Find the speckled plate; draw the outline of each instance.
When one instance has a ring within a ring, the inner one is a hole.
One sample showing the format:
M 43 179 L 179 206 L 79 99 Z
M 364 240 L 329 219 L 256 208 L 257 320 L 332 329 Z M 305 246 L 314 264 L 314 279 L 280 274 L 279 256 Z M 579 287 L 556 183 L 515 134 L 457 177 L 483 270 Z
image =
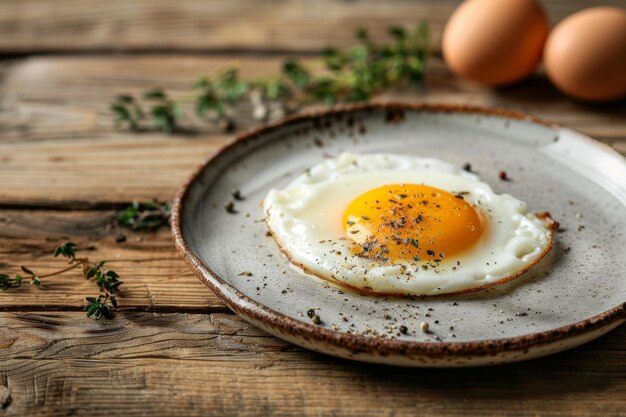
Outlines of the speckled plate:
M 178 250 L 201 280 L 242 318 L 281 338 L 310 349 L 350 359 L 407 366 L 465 366 L 511 362 L 554 353 L 585 343 L 615 328 L 626 319 L 626 161 L 613 150 L 581 134 L 518 113 L 482 108 L 412 104 L 367 104 L 310 112 L 247 132 L 205 162 L 178 194 L 173 209 L 173 233 Z M 537 211 L 549 211 L 561 224 L 553 250 L 527 274 L 507 284 L 465 295 L 423 299 L 377 298 L 354 293 L 315 278 L 303 276 L 293 269 L 272 238 L 267 236 L 260 202 L 271 188 L 282 187 L 310 166 L 344 151 L 365 153 L 386 152 L 437 158 L 460 166 L 467 163 L 498 192 L 511 193 Z M 315 325 L 305 313 L 313 307 L 323 322 Z M 505 170 L 512 181 L 499 180 L 499 171 Z M 231 193 L 237 188 L 245 199 L 235 199 Z M 420 331 L 421 322 L 429 323 L 430 332 Z M 233 201 L 235 214 L 224 208 Z M 406 334 L 400 333 L 400 326 L 406 326 Z

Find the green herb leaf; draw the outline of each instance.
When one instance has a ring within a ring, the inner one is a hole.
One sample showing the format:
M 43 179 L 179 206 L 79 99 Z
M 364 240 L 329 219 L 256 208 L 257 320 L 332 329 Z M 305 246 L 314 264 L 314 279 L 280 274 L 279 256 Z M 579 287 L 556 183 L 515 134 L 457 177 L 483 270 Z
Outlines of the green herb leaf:
M 144 203 L 137 202 L 135 201 L 125 209 L 117 213 L 115 217 L 118 224 L 136 230 L 154 230 L 162 226 L 169 226 L 169 221 L 171 213 L 171 205 L 169 202 L 161 203 L 157 201 Z
M 5 274 L 0 274 L 0 290 L 6 290 L 14 288 L 19 288 L 21 285 L 22 281 L 22 277 L 18 275 L 17 274 L 15 278 L 11 278 L 9 275 Z
M 215 84 L 216 89 L 221 93 L 221 97 L 230 105 L 234 105 L 248 92 L 249 88 L 248 82 L 239 80 L 237 68 L 227 68 L 221 71 Z
M 282 68 L 283 73 L 296 87 L 301 88 L 305 88 L 311 83 L 312 77 L 311 73 L 300 63 L 294 59 L 289 59 L 284 62 Z
M 153 106 L 150 112 L 152 123 L 155 128 L 159 129 L 168 134 L 173 134 L 177 128 L 177 122 L 181 115 L 180 105 L 169 101 L 162 102 L 164 103 Z
M 128 104 L 132 103 L 135 101 L 133 96 L 129 95 L 125 95 L 121 94 L 123 95 L 118 95 L 116 98 L 117 101 L 121 103 Z
M 112 319 L 113 315 L 112 311 L 115 307 L 112 303 L 110 298 L 102 295 L 98 297 L 87 297 L 86 299 L 87 303 L 85 307 L 87 313 L 87 317 L 99 320 L 103 317 L 107 319 Z
M 388 29 L 388 32 L 391 36 L 397 40 L 404 40 L 407 38 L 407 34 L 406 30 L 402 27 L 397 26 L 393 26 Z
M 119 126 L 127 126 L 132 130 L 138 130 L 140 121 L 144 116 L 144 112 L 133 96 L 129 95 L 118 95 L 115 102 L 109 107 L 115 116 L 115 124 Z
M 369 36 L 369 32 L 366 28 L 362 27 L 358 27 L 355 33 L 355 35 L 356 39 L 361 42 L 367 42 L 370 40 Z
M 166 95 L 163 91 L 159 89 L 155 89 L 144 93 L 144 97 L 145 99 L 154 100 L 162 100 L 166 99 Z
M 54 249 L 53 253 L 54 257 L 59 257 L 57 256 L 61 255 L 71 260 L 75 259 L 75 251 L 77 246 L 75 243 L 71 242 L 67 242 Z M 31 272 L 26 272 L 29 273 Z

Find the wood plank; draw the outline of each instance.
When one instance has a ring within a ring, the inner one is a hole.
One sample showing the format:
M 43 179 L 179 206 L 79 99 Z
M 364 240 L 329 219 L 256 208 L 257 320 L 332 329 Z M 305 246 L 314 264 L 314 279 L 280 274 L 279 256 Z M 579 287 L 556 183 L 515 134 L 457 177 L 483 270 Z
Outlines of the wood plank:
M 368 27 L 377 39 L 383 38 L 387 27 L 391 25 L 413 26 L 426 17 L 431 27 L 433 49 L 438 50 L 443 27 L 448 17 L 461 0 L 417 1 L 405 0 L 381 1 L 371 0 L 351 1 L 319 0 L 314 3 L 291 0 L 278 0 L 259 2 L 252 0 L 230 0 L 226 2 L 209 2 L 198 0 L 140 0 L 129 3 L 123 0 L 112 0 L 95 4 L 78 0 L 22 0 L 18 1 L 4 0 L 0 2 L 0 52 L 15 53 L 85 51 L 211 51 L 219 50 L 318 51 L 327 45 L 343 46 L 352 44 L 354 30 L 360 26 Z M 552 24 L 575 11 L 596 5 L 624 6 L 621 0 L 547 0 L 543 2 Z
M 17 144 L 0 144 L 0 181 L 2 185 L 0 192 L 0 202 L 5 206 L 25 204 L 36 206 L 62 206 L 68 208 L 81 208 L 98 207 L 112 203 L 123 204 L 135 200 L 144 201 L 156 198 L 162 201 L 172 200 L 177 190 L 203 160 L 227 141 L 225 136 L 212 136 L 200 139 L 149 137 L 140 135 L 136 137 L 115 137 L 78 141 L 69 139 Z
M 111 218 L 114 211 L 70 211 L 66 212 L 39 210 L 0 210 L 0 272 L 10 274 L 20 273 L 20 265 L 25 265 L 40 275 L 63 269 L 66 265 L 63 259 L 51 257 L 52 249 L 70 239 L 78 244 L 80 252 L 94 261 L 107 260 L 110 267 L 118 273 L 124 283 L 119 301 L 121 310 L 135 309 L 158 311 L 180 310 L 195 311 L 224 311 L 227 307 L 196 278 L 175 250 L 168 227 L 153 233 L 134 232 L 112 226 Z M 20 288 L 0 292 L 0 310 L 22 310 L 36 307 L 51 310 L 78 310 L 83 308 L 85 297 L 97 295 L 97 286 L 83 279 L 79 271 L 71 271 L 61 275 L 43 279 L 45 290 L 26 283 Z M 125 242 L 116 242 L 116 238 L 122 232 L 126 238 Z
M 265 354 L 284 360 L 301 360 L 317 356 L 313 354 L 303 354 L 306 350 L 271 336 L 231 313 L 192 314 L 182 313 L 142 313 L 121 311 L 113 321 L 91 320 L 79 312 L 0 312 L 0 320 L 3 324 L 0 334 L 0 362 L 16 358 L 65 360 L 70 359 L 135 359 L 190 360 L 209 361 L 231 357 L 235 360 L 253 359 L 256 354 Z
M 42 57 L 26 59 L 9 68 L 1 85 L 0 110 L 0 202 L 5 205 L 64 205 L 68 207 L 98 207 L 102 204 L 127 202 L 134 199 L 171 199 L 178 187 L 207 155 L 226 142 L 230 136 L 219 132 L 208 123 L 193 117 L 189 106 L 185 125 L 195 129 L 195 134 L 170 137 L 157 133 L 133 133 L 117 130 L 113 125 L 108 109 L 112 97 L 119 92 L 138 92 L 157 86 L 164 87 L 178 98 L 190 94 L 189 84 L 200 74 L 213 74 L 223 66 L 239 64 L 245 77 L 267 76 L 277 70 L 282 59 L 274 57 L 245 57 L 238 60 L 229 57 L 169 56 L 140 56 L 136 57 Z M 383 95 L 379 99 L 421 100 L 431 102 L 466 103 L 501 107 L 525 111 L 581 131 L 609 143 L 622 152 L 626 152 L 626 102 L 600 106 L 592 106 L 574 102 L 561 96 L 541 75 L 506 89 L 492 90 L 453 77 L 440 60 L 433 58 L 422 91 L 397 91 Z M 250 127 L 253 123 L 249 117 L 241 117 L 240 128 Z
M 232 315 L 148 314 L 124 313 L 114 322 L 84 322 L 78 313 L 0 313 L 0 320 L 7 325 L 0 328 L 0 387 L 5 392 L 4 416 L 36 415 L 47 416 L 75 413 L 102 416 L 118 414 L 128 416 L 151 415 L 252 415 L 312 415 L 399 416 L 420 414 L 426 416 L 474 416 L 478 415 L 527 416 L 619 416 L 626 407 L 626 362 L 625 357 L 626 327 L 622 326 L 606 336 L 583 347 L 550 357 L 521 363 L 481 369 L 479 378 L 476 369 L 421 370 L 361 364 L 324 356 L 295 347 L 269 336 Z

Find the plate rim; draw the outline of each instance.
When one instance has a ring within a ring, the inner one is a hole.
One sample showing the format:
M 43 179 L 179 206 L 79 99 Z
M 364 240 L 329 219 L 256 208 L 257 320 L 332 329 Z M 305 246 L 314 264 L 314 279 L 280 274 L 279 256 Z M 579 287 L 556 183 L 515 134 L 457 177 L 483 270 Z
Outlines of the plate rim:
M 390 355 L 442 357 L 455 356 L 482 356 L 522 350 L 587 333 L 626 318 L 626 301 L 599 314 L 574 323 L 541 332 L 536 332 L 514 337 L 461 342 L 427 342 L 372 337 L 335 331 L 312 323 L 307 323 L 288 316 L 254 300 L 242 293 L 223 279 L 195 256 L 185 241 L 182 231 L 182 215 L 189 191 L 207 167 L 228 150 L 284 127 L 305 121 L 354 112 L 381 110 L 397 114 L 405 111 L 445 113 L 472 113 L 524 121 L 549 127 L 555 130 L 568 130 L 576 133 L 578 137 L 615 156 L 623 157 L 610 146 L 579 132 L 522 112 L 499 108 L 460 104 L 446 104 L 394 101 L 374 101 L 365 103 L 342 104 L 331 107 L 319 107 L 308 109 L 272 122 L 257 126 L 235 135 L 233 139 L 209 155 L 183 184 L 176 194 L 172 207 L 171 230 L 176 249 L 194 273 L 216 296 L 238 315 L 258 321 L 281 333 L 330 344 L 354 353 L 368 352 L 386 356 Z

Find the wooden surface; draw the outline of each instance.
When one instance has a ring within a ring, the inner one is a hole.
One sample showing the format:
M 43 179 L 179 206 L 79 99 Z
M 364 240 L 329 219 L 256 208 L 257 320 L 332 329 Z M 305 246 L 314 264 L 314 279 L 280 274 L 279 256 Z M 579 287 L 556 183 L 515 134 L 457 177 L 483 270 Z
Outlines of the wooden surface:
M 111 0 L 103 1 L 67 0 L 0 0 L 0 49 L 13 53 L 83 51 L 93 52 L 140 51 L 245 51 L 249 50 L 315 52 L 329 44 L 344 46 L 352 42 L 354 30 L 360 26 L 368 27 L 376 37 L 382 37 L 389 25 L 414 25 L 421 20 L 427 20 L 432 30 L 433 48 L 438 49 L 442 29 L 450 13 L 463 0 L 394 0 L 390 1 L 370 0 L 317 0 L 313 2 L 297 0 L 219 0 L 210 1 L 192 0 Z M 552 0 L 543 2 L 551 22 L 557 22 L 567 15 L 586 7 L 601 5 L 623 6 L 623 0 Z
M 184 122 L 193 129 L 190 134 L 171 137 L 156 133 L 131 133 L 115 129 L 107 109 L 113 95 L 161 86 L 177 96 L 189 95 L 191 82 L 199 75 L 210 75 L 224 65 L 240 65 L 244 76 L 271 75 L 289 52 L 304 52 L 311 62 L 324 45 L 348 45 L 355 25 L 369 26 L 379 38 L 388 24 L 408 24 L 427 17 L 433 29 L 433 49 L 437 51 L 441 28 L 457 1 L 270 1 L 106 1 L 0 0 L 0 159 L 0 273 L 16 273 L 23 264 L 42 274 L 64 265 L 48 255 L 57 244 L 71 238 L 93 259 L 106 259 L 125 281 L 117 319 L 97 322 L 86 319 L 82 306 L 84 296 L 95 295 L 94 286 L 73 272 L 48 279 L 44 290 L 29 286 L 0 294 L 0 416 L 53 415 L 354 415 L 399 416 L 403 415 L 626 416 L 626 326 L 573 351 L 524 363 L 484 369 L 444 370 L 401 369 L 354 363 L 309 352 L 272 337 L 240 320 L 195 278 L 176 253 L 168 229 L 143 234 L 119 229 L 110 221 L 116 209 L 135 199 L 170 200 L 181 183 L 202 160 L 231 137 L 192 117 Z M 540 74 L 508 89 L 489 90 L 453 77 L 435 53 L 421 91 L 395 91 L 382 98 L 491 105 L 525 111 L 581 131 L 626 152 L 626 102 L 594 107 L 574 102 L 560 95 Z M 552 22 L 596 2 L 554 0 L 545 2 Z M 251 119 L 240 118 L 239 128 L 252 127 Z M 121 232 L 127 241 L 117 242 Z

